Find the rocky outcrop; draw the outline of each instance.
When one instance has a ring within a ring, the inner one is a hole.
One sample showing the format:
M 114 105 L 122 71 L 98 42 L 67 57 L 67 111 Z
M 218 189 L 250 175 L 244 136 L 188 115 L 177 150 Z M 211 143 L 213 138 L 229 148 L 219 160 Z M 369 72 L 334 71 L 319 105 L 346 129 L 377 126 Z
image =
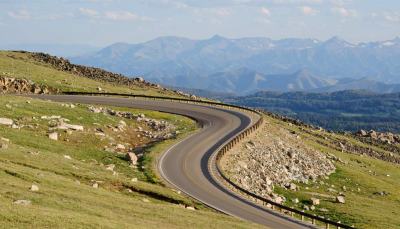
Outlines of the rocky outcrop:
M 61 57 L 52 56 L 44 53 L 31 53 L 31 56 L 37 61 L 44 63 L 49 64 L 53 67 L 59 70 L 72 73 L 83 77 L 90 78 L 96 80 L 101 80 L 106 82 L 115 83 L 121 85 L 129 86 L 133 85 L 140 86 L 148 86 L 156 88 L 159 88 L 159 85 L 150 83 L 145 81 L 141 77 L 131 78 L 126 77 L 122 75 L 106 71 L 99 68 L 89 67 L 78 65 L 73 64 L 68 60 Z
M 376 141 L 380 143 L 387 144 L 400 144 L 400 134 L 395 134 L 390 132 L 382 133 L 384 132 L 379 132 L 372 130 L 368 131 L 368 132 L 364 130 L 361 130 L 356 133 L 356 136 L 368 139 L 372 141 Z
M 8 76 L 9 74 L 5 73 L 1 73 L 3 74 L 0 74 L 0 93 L 25 93 L 42 94 L 46 94 L 53 93 L 57 91 L 45 85 L 41 85 L 37 84 L 32 81 L 24 79 L 20 79 Z

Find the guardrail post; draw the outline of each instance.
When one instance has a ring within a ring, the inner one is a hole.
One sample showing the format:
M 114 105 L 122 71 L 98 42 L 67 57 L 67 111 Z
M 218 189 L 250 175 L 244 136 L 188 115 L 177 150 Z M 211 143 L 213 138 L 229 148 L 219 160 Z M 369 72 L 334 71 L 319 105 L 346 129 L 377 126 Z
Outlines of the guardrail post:
M 326 229 L 329 229 L 330 227 L 329 223 L 326 223 Z

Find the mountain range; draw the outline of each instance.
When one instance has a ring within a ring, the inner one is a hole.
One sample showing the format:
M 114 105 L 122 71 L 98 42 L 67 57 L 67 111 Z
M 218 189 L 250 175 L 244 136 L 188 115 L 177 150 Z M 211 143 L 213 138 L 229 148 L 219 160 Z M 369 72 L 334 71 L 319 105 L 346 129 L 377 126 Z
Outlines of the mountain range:
M 252 38 L 230 39 L 216 35 L 210 39 L 196 40 L 178 37 L 162 37 L 146 42 L 137 44 L 117 43 L 90 54 L 73 57 L 72 61 L 79 64 L 89 65 L 128 75 L 141 75 L 148 80 L 169 86 L 201 89 L 240 94 L 247 94 L 262 90 L 283 91 L 305 91 L 359 89 L 370 89 L 376 92 L 399 92 L 400 73 L 400 37 L 387 41 L 353 44 L 336 37 L 323 41 L 312 39 L 290 39 L 274 40 L 267 38 Z

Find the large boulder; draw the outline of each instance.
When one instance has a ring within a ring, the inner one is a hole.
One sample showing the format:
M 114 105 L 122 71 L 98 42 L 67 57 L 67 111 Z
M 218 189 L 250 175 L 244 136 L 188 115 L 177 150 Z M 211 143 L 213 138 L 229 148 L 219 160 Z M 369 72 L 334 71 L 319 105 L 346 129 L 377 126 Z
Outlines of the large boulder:
M 319 205 L 320 204 L 320 200 L 316 198 L 312 198 L 310 199 L 313 206 L 314 205 Z
M 361 129 L 361 130 L 358 131 L 358 135 L 363 136 L 367 136 L 367 132 L 366 131 Z
M 6 118 L 0 118 L 0 123 L 1 125 L 5 125 L 10 126 L 14 124 L 12 123 L 14 123 L 12 119 Z
M 80 125 L 76 125 L 64 123 L 62 123 L 56 128 L 64 130 L 69 130 L 67 129 L 71 130 L 82 131 L 84 130 L 84 127 Z
M 52 132 L 48 134 L 49 139 L 57 141 L 58 139 L 58 133 L 56 132 Z
M 126 158 L 130 161 L 132 165 L 136 165 L 137 163 L 138 158 L 137 158 L 136 154 L 132 153 L 133 152 L 129 152 L 126 154 Z
M 376 140 L 378 136 L 376 131 L 372 130 L 369 132 L 369 137 L 371 137 L 371 138 Z

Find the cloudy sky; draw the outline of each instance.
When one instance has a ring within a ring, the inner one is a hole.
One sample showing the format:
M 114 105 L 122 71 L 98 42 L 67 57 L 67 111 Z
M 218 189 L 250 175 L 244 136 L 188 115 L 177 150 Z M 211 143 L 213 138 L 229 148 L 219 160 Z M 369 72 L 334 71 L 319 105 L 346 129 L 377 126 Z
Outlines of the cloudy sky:
M 29 43 L 76 44 L 90 44 L 98 46 L 102 46 L 117 42 L 126 42 L 133 43 L 145 41 L 161 36 L 172 35 L 200 39 L 211 37 L 216 34 L 232 38 L 262 36 L 276 39 L 292 37 L 313 38 L 324 40 L 334 36 L 338 36 L 351 42 L 385 40 L 400 36 L 400 0 L 394 0 L 0 0 L 0 42 L 4 44 Z

